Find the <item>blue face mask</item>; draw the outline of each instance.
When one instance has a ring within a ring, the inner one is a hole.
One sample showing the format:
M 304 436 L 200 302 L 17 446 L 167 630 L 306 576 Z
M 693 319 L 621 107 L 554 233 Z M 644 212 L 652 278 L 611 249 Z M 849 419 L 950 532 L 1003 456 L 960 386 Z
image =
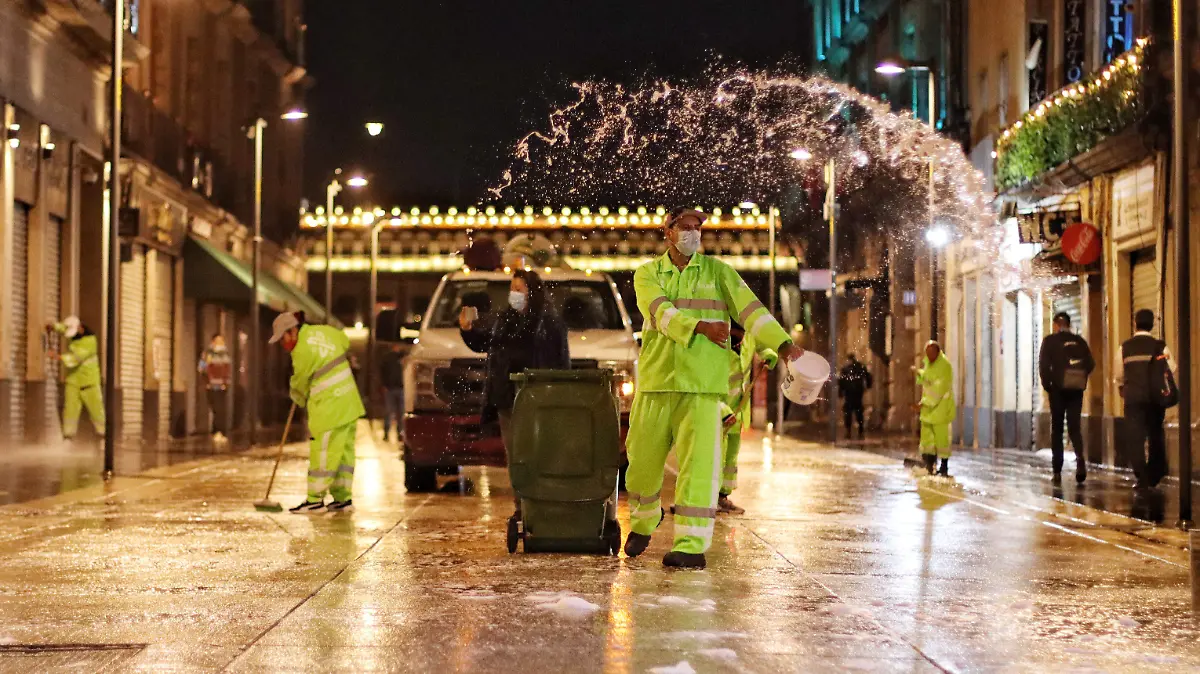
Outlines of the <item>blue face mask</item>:
M 528 297 L 526 293 L 515 291 L 510 291 L 509 298 L 509 303 L 512 308 L 518 311 L 524 311 L 527 306 L 528 301 Z

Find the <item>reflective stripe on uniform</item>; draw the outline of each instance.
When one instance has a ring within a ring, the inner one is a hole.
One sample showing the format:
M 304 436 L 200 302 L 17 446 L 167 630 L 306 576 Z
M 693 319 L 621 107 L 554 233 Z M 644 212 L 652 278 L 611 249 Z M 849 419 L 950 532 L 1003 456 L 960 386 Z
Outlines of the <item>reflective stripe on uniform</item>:
M 756 300 L 746 306 L 739 315 L 738 320 L 740 324 L 745 325 L 751 314 L 752 314 L 759 309 L 763 309 L 766 307 L 760 301 Z
M 673 317 L 678 314 L 678 309 L 670 307 L 663 311 L 660 329 L 665 331 Z
M 311 377 L 313 381 L 333 371 L 340 364 L 348 362 L 348 357 L 344 352 L 343 354 L 335 358 L 325 365 L 315 371 Z
M 659 499 L 662 491 L 660 491 L 648 496 L 644 496 L 633 492 L 628 492 L 628 496 L 631 503 L 639 503 L 646 504 L 653 503 Z
M 344 473 L 352 475 L 354 474 L 354 467 L 346 465 L 347 464 L 343 464 L 338 467 L 337 472 L 340 473 Z
M 649 320 L 651 328 L 657 329 L 657 317 L 656 319 L 657 310 L 660 306 L 668 301 L 665 296 L 659 296 L 650 303 L 649 310 Z
M 329 470 L 308 470 L 308 476 L 310 479 L 317 478 L 331 478 L 335 477 L 335 471 Z
M 1138 355 L 1136 356 L 1131 356 L 1123 358 L 1123 363 L 1149 362 L 1154 358 L 1149 355 Z
M 724 301 L 720 300 L 706 299 L 680 298 L 674 302 L 674 306 L 679 309 L 710 310 L 724 311 L 728 308 Z
M 748 331 L 758 339 L 758 333 L 764 326 L 769 324 L 775 320 L 769 313 L 766 313 L 755 321 Z
M 675 516 L 698 518 L 707 518 L 711 519 L 716 517 L 716 508 L 706 508 L 687 506 L 677 506 L 675 508 Z
M 352 372 L 347 366 L 347 368 L 313 386 L 310 390 L 309 397 L 313 397 L 337 384 L 345 381 L 353 376 Z
M 742 381 L 743 377 L 742 373 L 740 371 L 730 375 L 729 382 L 734 385 L 740 385 Z
M 696 526 L 675 524 L 674 531 L 677 538 L 681 536 L 689 536 L 702 539 L 706 543 L 710 543 L 713 532 L 713 523 L 711 522 L 704 526 Z

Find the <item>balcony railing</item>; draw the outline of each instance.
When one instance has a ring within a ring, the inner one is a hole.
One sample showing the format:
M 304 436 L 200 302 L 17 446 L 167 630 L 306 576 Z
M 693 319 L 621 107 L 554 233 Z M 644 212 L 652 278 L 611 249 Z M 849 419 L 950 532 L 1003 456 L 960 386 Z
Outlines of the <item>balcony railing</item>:
M 187 187 L 206 197 L 209 201 L 233 214 L 244 221 L 249 221 L 244 210 L 245 195 L 240 195 L 236 189 L 235 177 L 227 161 L 220 155 L 195 141 L 181 124 L 155 107 L 151 100 L 130 88 L 125 87 L 122 130 L 124 147 L 127 152 L 153 165 Z
M 1126 129 L 1143 117 L 1147 107 L 1145 88 L 1146 79 L 1145 52 L 1148 39 L 1138 39 L 1136 47 L 1116 59 L 1101 71 L 1091 74 L 1083 81 L 1069 85 L 1048 96 L 1003 133 L 996 148 L 996 182 L 1000 190 L 1016 188 L 1032 181 Z

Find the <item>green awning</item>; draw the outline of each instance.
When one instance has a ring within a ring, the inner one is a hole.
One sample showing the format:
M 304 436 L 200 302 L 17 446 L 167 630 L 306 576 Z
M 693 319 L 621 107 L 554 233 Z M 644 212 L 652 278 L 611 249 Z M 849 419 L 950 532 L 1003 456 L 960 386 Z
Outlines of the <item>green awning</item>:
M 184 273 L 185 295 L 196 299 L 217 302 L 235 306 L 248 306 L 253 279 L 252 271 L 250 267 L 205 239 L 190 237 L 184 248 Z M 325 309 L 305 292 L 264 271 L 260 271 L 258 294 L 258 303 L 275 311 L 304 311 L 308 320 L 312 322 L 321 322 L 325 320 Z

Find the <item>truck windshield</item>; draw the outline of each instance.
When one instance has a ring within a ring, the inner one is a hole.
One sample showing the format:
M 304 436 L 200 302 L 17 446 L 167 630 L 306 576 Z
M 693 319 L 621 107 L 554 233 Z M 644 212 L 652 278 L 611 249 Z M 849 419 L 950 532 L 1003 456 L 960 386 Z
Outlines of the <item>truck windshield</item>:
M 595 330 L 623 330 L 624 326 L 610 284 L 598 281 L 546 281 L 546 286 L 551 303 L 570 331 Z M 509 280 L 467 280 L 448 281 L 439 295 L 430 320 L 430 328 L 457 328 L 460 309 L 464 304 L 477 307 L 482 315 L 503 310 L 508 307 Z

